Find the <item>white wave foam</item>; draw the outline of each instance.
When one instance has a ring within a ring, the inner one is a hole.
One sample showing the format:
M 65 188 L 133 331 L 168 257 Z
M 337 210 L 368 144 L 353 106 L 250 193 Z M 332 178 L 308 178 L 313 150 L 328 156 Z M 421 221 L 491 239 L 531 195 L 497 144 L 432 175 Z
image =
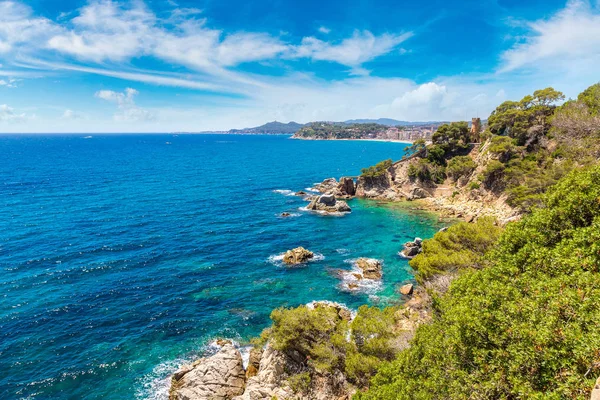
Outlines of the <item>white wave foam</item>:
M 320 210 L 310 210 L 306 206 L 302 207 L 299 207 L 298 210 L 305 212 L 306 212 L 327 216 L 333 216 L 338 217 L 343 216 L 350 213 L 351 212 L 331 212 Z
M 351 250 L 349 249 L 344 248 L 341 248 L 334 250 L 339 254 L 345 255 L 351 253 Z
M 283 216 L 280 214 L 276 214 L 276 216 L 283 218 L 287 218 L 298 217 L 302 215 L 301 213 L 287 213 L 290 215 Z
M 275 193 L 282 194 L 286 196 L 295 196 L 295 192 L 290 190 L 284 189 L 277 189 L 272 191 Z
M 343 262 L 353 265 L 351 270 L 343 270 L 339 272 L 339 276 L 342 280 L 338 286 L 339 290 L 351 293 L 365 293 L 371 295 L 381 291 L 383 287 L 381 279 L 372 279 L 364 278 L 362 269 L 358 268 L 356 264 L 358 258 L 347 259 Z M 383 264 L 383 260 L 379 260 Z

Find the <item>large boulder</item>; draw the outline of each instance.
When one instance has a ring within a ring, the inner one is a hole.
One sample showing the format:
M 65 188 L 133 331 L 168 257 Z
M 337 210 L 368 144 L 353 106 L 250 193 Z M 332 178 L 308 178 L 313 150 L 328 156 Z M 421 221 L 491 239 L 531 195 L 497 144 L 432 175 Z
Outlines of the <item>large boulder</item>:
M 233 345 L 227 343 L 213 356 L 201 359 L 190 366 L 184 366 L 173 375 L 169 400 L 203 400 L 207 399 L 222 400 L 228 400 L 243 393 L 246 379 L 241 354 Z
M 600 378 L 598 378 L 594 387 L 591 394 L 591 400 L 600 400 Z
M 298 264 L 306 262 L 314 257 L 314 253 L 302 247 L 298 247 L 293 249 L 286 252 L 283 257 L 283 262 L 291 265 Z
M 359 258 L 356 262 L 356 266 L 362 270 L 362 274 L 365 279 L 381 279 L 382 275 L 382 266 L 380 261 L 375 259 L 365 258 Z

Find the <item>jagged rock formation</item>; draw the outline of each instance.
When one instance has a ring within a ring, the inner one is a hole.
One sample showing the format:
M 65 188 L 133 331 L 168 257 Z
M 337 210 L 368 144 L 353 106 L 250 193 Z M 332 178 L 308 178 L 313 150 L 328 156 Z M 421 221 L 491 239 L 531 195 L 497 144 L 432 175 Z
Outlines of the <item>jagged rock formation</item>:
M 313 199 L 306 208 L 313 211 L 322 211 L 328 213 L 332 213 L 351 212 L 351 209 L 345 201 L 341 200 L 337 200 L 333 194 L 324 194 Z
M 230 399 L 244 392 L 246 378 L 240 353 L 232 344 L 226 343 L 221 348 L 219 352 L 210 357 L 201 359 L 190 365 L 182 366 L 173 376 L 169 400 L 203 400 L 207 399 L 222 400 Z
M 288 251 L 284 254 L 283 258 L 283 262 L 287 264 L 292 265 L 298 264 L 306 262 L 314 257 L 314 253 L 302 247 L 298 247 Z
M 404 246 L 403 250 L 400 251 L 399 255 L 404 258 L 411 259 L 415 257 L 417 255 L 422 251 L 422 239 L 420 238 L 415 238 L 414 241 L 405 243 Z
M 380 261 L 375 259 L 365 258 L 359 258 L 356 262 L 357 267 L 362 270 L 362 276 L 366 279 L 381 279 L 382 275 L 382 265 Z
M 403 295 L 407 296 L 412 294 L 414 289 L 414 285 L 409 283 L 410 284 L 406 284 L 400 287 L 399 292 Z
M 339 183 L 335 178 L 327 178 L 322 182 L 316 185 L 313 189 L 323 194 L 329 194 L 333 195 L 337 198 L 349 198 L 353 197 L 356 193 L 356 186 L 353 179 L 349 177 L 343 177 L 339 179 Z

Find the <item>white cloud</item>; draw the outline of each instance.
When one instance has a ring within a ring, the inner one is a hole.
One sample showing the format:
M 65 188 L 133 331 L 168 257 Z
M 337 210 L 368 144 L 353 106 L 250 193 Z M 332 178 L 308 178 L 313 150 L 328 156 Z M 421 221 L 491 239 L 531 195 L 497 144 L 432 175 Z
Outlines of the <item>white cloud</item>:
M 332 30 L 324 26 L 322 26 L 318 28 L 318 31 L 324 34 L 329 34 L 331 31 Z
M 525 67 L 533 67 L 542 69 L 547 66 L 556 67 L 570 67 L 574 66 L 579 67 L 583 63 L 594 64 L 597 72 L 597 63 L 600 58 L 600 6 L 594 6 L 583 0 L 570 0 L 564 9 L 547 19 L 530 22 L 526 24 L 530 31 L 524 42 L 517 44 L 509 50 L 502 54 L 503 65 L 500 72 L 506 72 Z
M 27 119 L 26 113 L 17 114 L 14 109 L 5 104 L 0 104 L 0 122 L 19 122 L 23 121 Z
M 22 45 L 37 48 L 39 43 L 44 41 L 45 38 L 54 33 L 59 31 L 60 28 L 47 18 L 37 17 L 33 17 L 31 8 L 19 2 L 13 1 L 0 1 L 0 54 L 9 52 Z
M 149 121 L 155 119 L 155 114 L 136 105 L 134 99 L 139 93 L 136 89 L 128 88 L 123 92 L 116 92 L 108 90 L 102 90 L 95 93 L 95 97 L 117 104 L 117 112 L 113 115 L 116 122 L 128 122 Z
M 101 0 L 103 1 L 92 2 L 80 9 L 79 15 L 71 20 L 76 29 L 53 37 L 48 42 L 49 48 L 84 59 L 99 62 L 106 60 L 115 61 L 123 61 L 135 56 L 145 55 L 151 45 L 152 35 L 152 28 L 156 20 L 154 14 L 148 10 L 143 3 L 137 1 L 134 7 L 129 9 L 122 7 L 117 3 L 110 0 Z
M 383 34 L 377 37 L 368 31 L 355 31 L 352 37 L 342 40 L 339 44 L 334 44 L 312 37 L 303 38 L 301 45 L 297 47 L 294 55 L 297 57 L 306 57 L 316 60 L 336 62 L 343 65 L 354 67 L 362 64 L 391 51 L 401 43 L 414 35 L 410 32 L 399 34 Z
M 70 109 L 66 109 L 61 117 L 61 119 L 66 120 L 76 120 L 84 118 L 84 115 L 78 112 L 74 111 Z

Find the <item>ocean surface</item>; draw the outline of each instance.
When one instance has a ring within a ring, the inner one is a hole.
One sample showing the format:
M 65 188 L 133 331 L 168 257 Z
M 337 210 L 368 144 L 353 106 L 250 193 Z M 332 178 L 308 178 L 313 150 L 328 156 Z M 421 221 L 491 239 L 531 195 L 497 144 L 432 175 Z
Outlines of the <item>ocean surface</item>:
M 196 358 L 208 349 L 208 344 L 217 337 L 233 338 L 242 345 L 269 325 L 270 310 L 282 306 L 295 306 L 315 300 L 338 301 L 354 309 L 363 304 L 387 305 L 397 301 L 396 286 L 413 279 L 407 261 L 396 255 L 403 243 L 416 237 L 431 237 L 442 225 L 434 214 L 362 200 L 349 201 L 353 213 L 342 216 L 325 216 L 301 210 L 307 203 L 289 191 L 305 190 L 325 178 L 359 174 L 361 169 L 386 158 L 401 159 L 405 144 L 350 141 L 298 141 L 282 136 L 184 135 L 101 135 L 31 136 L 0 136 L 0 399 L 167 399 L 168 375 L 182 362 Z M 384 260 L 384 276 L 381 284 L 368 285 L 353 293 L 345 289 L 335 269 L 352 269 L 352 260 L 363 256 Z M 281 252 L 302 245 L 318 254 L 316 260 L 296 269 L 281 266 Z M 290 212 L 292 217 L 280 218 L 281 212 Z

